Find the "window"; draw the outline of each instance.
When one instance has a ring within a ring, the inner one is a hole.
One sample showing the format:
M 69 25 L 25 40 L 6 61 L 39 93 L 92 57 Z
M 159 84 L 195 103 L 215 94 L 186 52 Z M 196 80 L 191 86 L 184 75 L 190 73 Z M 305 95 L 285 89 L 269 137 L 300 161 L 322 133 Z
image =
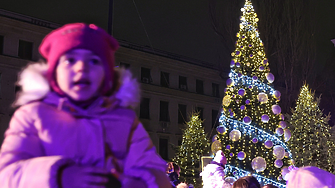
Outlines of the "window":
M 159 141 L 159 153 L 160 155 L 163 159 L 168 160 L 168 139 L 162 138 L 160 138 Z
M 178 104 L 178 123 L 182 124 L 185 123 L 186 119 L 186 105 Z
M 220 97 L 219 88 L 219 84 L 212 83 L 212 95 L 215 97 Z
M 150 69 L 141 67 L 141 81 L 144 83 L 151 83 L 152 81 L 151 76 Z
M 218 110 L 212 110 L 212 128 L 218 126 L 219 124 L 219 117 L 220 117 L 218 113 Z
M 4 42 L 4 36 L 1 36 L 0 34 L 0 54 L 3 54 Z
M 202 121 L 203 119 L 203 108 L 201 107 L 196 107 L 196 112 L 199 112 L 199 117 Z
M 196 93 L 201 94 L 205 93 L 204 92 L 203 81 L 201 80 L 196 80 Z
M 150 100 L 149 98 L 143 98 L 140 105 L 140 118 L 146 119 L 150 119 L 150 112 L 149 108 Z
M 120 62 L 120 67 L 127 69 L 131 68 L 130 67 L 130 64 L 126 63 Z
M 19 40 L 19 47 L 18 54 L 19 58 L 28 60 L 32 60 L 33 44 L 32 42 L 25 41 L 23 40 Z
M 169 108 L 168 110 L 169 103 L 164 101 L 160 101 L 160 121 L 170 122 L 168 121 L 170 121 L 169 116 Z
M 169 73 L 163 72 L 161 72 L 160 85 L 164 87 L 169 87 Z
M 187 91 L 187 78 L 182 76 L 179 76 L 179 89 Z

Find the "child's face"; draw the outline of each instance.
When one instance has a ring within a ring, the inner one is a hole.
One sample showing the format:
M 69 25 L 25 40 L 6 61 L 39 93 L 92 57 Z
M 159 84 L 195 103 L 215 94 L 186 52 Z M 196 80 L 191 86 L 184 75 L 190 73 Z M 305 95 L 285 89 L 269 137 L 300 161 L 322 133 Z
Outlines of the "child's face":
M 95 96 L 99 95 L 101 86 L 105 75 L 103 63 L 99 57 L 92 52 L 88 50 L 82 49 L 76 49 L 70 51 L 66 53 L 60 57 L 59 62 L 56 69 L 56 79 L 57 83 L 61 90 L 73 100 L 76 101 L 85 101 L 90 99 Z

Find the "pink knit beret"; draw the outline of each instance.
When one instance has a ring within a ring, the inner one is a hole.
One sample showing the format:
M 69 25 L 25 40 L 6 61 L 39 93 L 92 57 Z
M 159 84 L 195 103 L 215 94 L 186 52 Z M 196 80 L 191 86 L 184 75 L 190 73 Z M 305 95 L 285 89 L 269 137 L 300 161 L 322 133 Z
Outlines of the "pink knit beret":
M 53 31 L 46 36 L 39 47 L 39 51 L 43 57 L 47 60 L 49 67 L 46 75 L 52 89 L 56 92 L 62 95 L 64 94 L 59 87 L 56 81 L 55 75 L 55 71 L 60 57 L 70 50 L 77 49 L 86 49 L 91 51 L 102 59 L 104 66 L 105 73 L 105 77 L 104 82 L 102 88 L 102 94 L 106 94 L 109 90 L 110 91 L 113 85 L 114 69 L 114 54 L 118 47 L 118 42 L 103 29 L 93 24 L 75 23 L 70 23 L 72 24 L 67 24 Z

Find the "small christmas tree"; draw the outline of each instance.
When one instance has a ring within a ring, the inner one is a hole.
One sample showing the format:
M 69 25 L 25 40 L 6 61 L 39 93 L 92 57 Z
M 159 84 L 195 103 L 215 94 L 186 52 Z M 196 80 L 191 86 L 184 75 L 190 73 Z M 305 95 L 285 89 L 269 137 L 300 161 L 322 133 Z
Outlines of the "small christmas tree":
M 324 116 L 323 112 L 320 110 L 319 105 L 321 97 L 315 99 L 314 94 L 309 89 L 306 83 L 301 89 L 300 94 L 298 98 L 295 110 L 292 110 L 292 116 L 290 120 L 290 123 L 294 129 L 293 132 L 293 137 L 290 142 L 290 147 L 292 151 L 296 167 L 305 166 L 316 166 L 323 169 L 333 173 L 335 172 L 333 164 L 335 152 L 333 154 L 335 146 L 331 138 L 330 126 L 328 124 L 329 118 L 330 120 L 330 115 Z
M 250 0 L 246 0 L 243 8 L 241 9 L 242 13 L 240 27 L 237 37 L 238 37 L 235 50 L 232 54 L 232 59 L 230 64 L 231 70 L 225 91 L 225 95 L 222 101 L 222 114 L 220 118 L 221 126 L 217 129 L 219 133 L 217 140 L 221 142 L 223 150 L 228 162 L 226 166 L 227 176 L 234 176 L 235 179 L 252 173 L 262 184 L 273 184 L 279 187 L 285 187 L 285 182 L 282 176 L 282 171 L 286 172 L 291 163 L 291 153 L 286 143 L 290 138 L 290 130 L 287 129 L 281 109 L 278 104 L 281 94 L 271 86 L 274 81 L 274 76 L 270 71 L 269 63 L 266 57 L 262 40 L 261 40 L 257 25 L 258 19 Z M 214 141 L 212 148 L 219 149 L 217 141 Z
M 331 139 L 335 144 L 335 126 L 332 126 L 330 132 L 331 130 Z
M 199 112 L 193 112 L 190 118 L 190 122 L 187 122 L 186 128 L 183 132 L 183 137 L 182 144 L 178 147 L 178 151 L 176 154 L 175 158 L 172 159 L 175 163 L 179 165 L 181 170 L 180 174 L 180 178 L 181 182 L 185 182 L 189 184 L 193 184 L 196 187 L 201 187 L 202 180 L 199 178 L 200 168 L 200 160 L 202 155 L 209 153 L 209 142 L 206 136 L 204 129 L 202 125 L 203 121 L 199 117 Z

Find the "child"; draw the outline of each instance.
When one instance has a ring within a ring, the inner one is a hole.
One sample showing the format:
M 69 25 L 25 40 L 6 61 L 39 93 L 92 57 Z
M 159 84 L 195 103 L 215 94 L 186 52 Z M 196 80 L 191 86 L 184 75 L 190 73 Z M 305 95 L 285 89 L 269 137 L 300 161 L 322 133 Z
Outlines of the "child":
M 147 133 L 130 107 L 135 107 L 139 100 L 139 91 L 137 83 L 127 71 L 114 72 L 114 53 L 118 47 L 117 41 L 102 29 L 92 24 L 72 23 L 55 30 L 46 36 L 40 45 L 39 50 L 43 57 L 47 60 L 47 64 L 34 64 L 29 66 L 21 73 L 19 83 L 22 87 L 22 92 L 16 100 L 15 105 L 20 106 L 12 118 L 3 143 L 0 154 L 0 180 L 2 188 L 7 188 L 90 187 L 94 188 L 117 187 L 118 179 L 124 188 L 130 187 L 171 188 L 165 173 L 166 162 L 158 155 Z
M 203 184 L 204 185 L 203 188 L 230 188 L 231 186 L 229 183 L 224 180 L 225 179 L 224 166 L 227 162 L 226 158 L 223 153 L 222 150 L 218 150 L 213 160 L 210 164 L 209 164 L 204 167 L 204 171 L 200 174 L 202 176 Z
M 178 184 L 176 188 L 189 188 L 189 186 L 185 183 L 182 183 Z
M 268 184 L 262 187 L 263 188 L 279 188 L 277 186 L 270 184 Z
M 233 188 L 261 188 L 261 187 L 257 179 L 253 176 L 244 176 L 246 177 L 242 177 L 237 180 L 233 183 Z

